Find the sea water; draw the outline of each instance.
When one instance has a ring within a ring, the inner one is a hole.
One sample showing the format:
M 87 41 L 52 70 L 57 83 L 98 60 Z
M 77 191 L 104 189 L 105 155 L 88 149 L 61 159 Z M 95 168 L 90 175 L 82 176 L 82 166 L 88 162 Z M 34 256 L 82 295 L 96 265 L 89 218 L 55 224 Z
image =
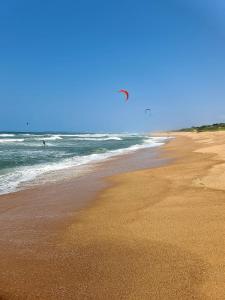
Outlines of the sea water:
M 31 132 L 0 132 L 0 194 L 6 194 L 21 189 L 25 183 L 33 181 L 39 177 L 49 173 L 70 168 L 80 168 L 107 159 L 114 156 L 148 147 L 156 147 L 161 145 L 168 139 L 165 137 L 153 137 L 143 134 L 134 134 L 122 133 L 118 134 L 104 133 L 73 133 L 47 132 L 43 133 Z

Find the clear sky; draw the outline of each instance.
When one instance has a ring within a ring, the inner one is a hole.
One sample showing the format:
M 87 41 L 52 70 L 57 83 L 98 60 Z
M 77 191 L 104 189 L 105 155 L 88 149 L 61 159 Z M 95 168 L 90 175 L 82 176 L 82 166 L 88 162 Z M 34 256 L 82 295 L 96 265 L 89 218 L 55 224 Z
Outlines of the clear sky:
M 8 0 L 0 2 L 0 130 L 27 130 L 26 121 L 30 122 L 29 130 L 83 131 L 100 132 L 129 131 L 133 132 L 166 129 L 173 129 L 186 126 L 225 121 L 225 7 L 224 0 L 41 0 Z M 122 88 L 130 90 L 130 102 L 125 103 L 123 97 L 117 91 Z M 149 118 L 143 111 L 147 107 L 152 109 L 152 114 Z

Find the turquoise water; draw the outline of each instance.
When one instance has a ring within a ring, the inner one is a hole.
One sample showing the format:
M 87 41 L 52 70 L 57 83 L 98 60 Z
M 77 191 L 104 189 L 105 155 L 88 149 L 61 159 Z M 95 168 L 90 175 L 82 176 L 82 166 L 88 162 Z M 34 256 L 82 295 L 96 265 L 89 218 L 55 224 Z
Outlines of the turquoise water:
M 109 134 L 87 133 L 43 133 L 25 132 L 27 133 L 0 132 L 0 194 L 4 194 L 10 192 L 20 189 L 23 183 L 31 181 L 43 174 L 73 167 L 85 165 L 106 159 L 116 155 L 125 153 L 147 147 L 155 147 L 160 145 L 164 142 L 166 138 L 149 137 L 143 134 Z M 45 140 L 46 146 L 42 145 Z

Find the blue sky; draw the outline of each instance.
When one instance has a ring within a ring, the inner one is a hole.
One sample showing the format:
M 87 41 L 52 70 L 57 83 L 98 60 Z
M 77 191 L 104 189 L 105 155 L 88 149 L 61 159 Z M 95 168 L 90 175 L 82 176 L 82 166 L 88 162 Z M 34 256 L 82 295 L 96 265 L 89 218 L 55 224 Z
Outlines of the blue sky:
M 93 131 L 133 131 L 131 132 L 171 129 L 206 123 L 225 122 L 225 5 L 223 0 L 208 1 L 204 0 L 109 0 L 42 0 L 38 1 L 18 0 L 0 1 L 0 121 L 0 130 L 27 130 L 25 122 L 30 121 L 30 130 Z M 122 88 L 130 90 L 130 99 L 127 104 L 117 91 Z M 153 110 L 150 118 L 143 112 L 147 106 Z

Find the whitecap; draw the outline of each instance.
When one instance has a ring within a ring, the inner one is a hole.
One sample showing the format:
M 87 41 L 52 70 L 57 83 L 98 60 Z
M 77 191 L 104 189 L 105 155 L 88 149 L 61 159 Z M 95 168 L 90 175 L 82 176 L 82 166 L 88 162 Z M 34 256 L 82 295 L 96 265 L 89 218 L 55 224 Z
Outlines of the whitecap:
M 101 141 L 116 140 L 122 140 L 122 138 L 118 137 L 114 137 L 98 138 L 93 138 L 89 137 L 91 138 L 86 137 L 88 138 L 82 137 L 84 138 L 74 138 L 74 140 L 85 141 Z
M 0 134 L 0 137 L 11 137 L 15 136 L 15 134 Z
M 60 140 L 63 138 L 58 135 L 54 135 L 52 136 L 46 136 L 48 137 L 45 136 L 37 138 L 34 139 L 37 140 L 47 140 L 45 141 L 52 140 Z
M 18 142 L 22 142 L 25 140 L 23 139 L 0 139 L 0 143 L 5 143 Z

